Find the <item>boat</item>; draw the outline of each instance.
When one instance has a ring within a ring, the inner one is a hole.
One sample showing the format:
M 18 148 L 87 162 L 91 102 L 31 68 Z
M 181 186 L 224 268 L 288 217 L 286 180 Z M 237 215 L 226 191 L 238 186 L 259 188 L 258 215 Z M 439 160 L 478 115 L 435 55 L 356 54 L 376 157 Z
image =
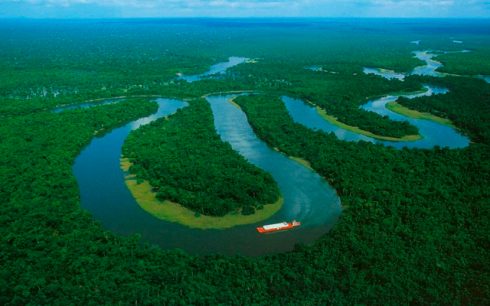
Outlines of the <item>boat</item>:
M 256 228 L 258 232 L 262 234 L 264 233 L 268 233 L 287 230 L 297 227 L 301 225 L 301 222 L 299 222 L 295 220 L 291 221 L 293 222 L 284 222 L 266 225 L 259 227 Z

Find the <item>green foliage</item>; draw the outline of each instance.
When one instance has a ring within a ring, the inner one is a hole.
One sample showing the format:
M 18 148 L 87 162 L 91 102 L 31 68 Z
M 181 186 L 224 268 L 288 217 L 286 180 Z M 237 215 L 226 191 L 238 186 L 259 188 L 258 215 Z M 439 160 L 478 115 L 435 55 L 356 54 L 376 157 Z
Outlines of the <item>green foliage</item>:
M 435 83 L 450 90 L 450 92 L 444 95 L 436 95 L 432 97 L 424 97 L 413 99 L 400 98 L 398 102 L 406 107 L 424 112 L 429 112 L 449 119 L 471 136 L 472 141 L 483 143 L 490 143 L 490 113 L 490 105 L 485 101 L 490 101 L 490 86 L 482 80 L 458 77 L 446 77 L 448 78 L 438 79 Z M 421 79 L 421 81 L 427 81 L 427 79 Z
M 476 53 L 441 56 L 448 72 L 490 74 L 479 59 L 488 57 L 488 27 L 455 21 L 369 20 L 285 21 L 279 25 L 259 19 L 247 25 L 241 20 L 172 22 L 163 20 L 107 21 L 0 21 L 0 239 L 0 305 L 38 304 L 281 304 L 327 305 L 332 304 L 451 304 L 488 305 L 490 300 L 489 241 L 489 179 L 488 94 L 483 81 L 459 79 L 410 78 L 404 83 L 361 74 L 363 65 L 406 71 L 421 63 L 409 55 L 414 49 L 459 50 L 448 38 L 455 35 Z M 329 233 L 310 246 L 298 246 L 293 252 L 257 258 L 215 256 L 195 257 L 176 250 L 165 251 L 142 243 L 137 237 L 120 237 L 106 231 L 79 207 L 79 195 L 71 167 L 76 156 L 98 130 L 101 134 L 116 126 L 155 111 L 156 105 L 135 101 L 58 114 L 46 112 L 57 105 L 75 103 L 94 98 L 106 98 L 124 95 L 154 95 L 193 98 L 205 93 L 249 88 L 278 94 L 272 98 L 250 97 L 240 101 L 259 137 L 285 152 L 305 159 L 337 189 L 344 207 L 341 219 Z M 451 94 L 402 102 L 406 106 L 447 116 L 476 141 L 465 150 L 396 150 L 370 144 L 342 142 L 321 132 L 314 132 L 292 122 L 278 96 L 285 93 L 309 98 L 346 123 L 390 135 L 410 133 L 402 126 L 356 110 L 367 98 L 401 90 L 418 90 L 424 82 L 449 86 Z M 173 81 L 176 72 L 196 73 L 231 55 L 260 58 L 258 63 L 237 66 L 220 79 L 191 83 Z M 307 65 L 319 65 L 335 74 L 304 70 Z M 422 39 L 421 46 L 409 45 L 408 41 Z
M 407 122 L 403 121 L 396 122 L 388 119 L 388 116 L 382 117 L 374 113 L 361 110 L 360 106 L 365 103 L 370 99 L 396 91 L 415 91 L 420 90 L 420 83 L 408 81 L 404 82 L 398 81 L 390 81 L 373 75 L 352 77 L 353 76 L 336 76 L 335 80 L 332 78 L 315 83 L 308 81 L 302 86 L 298 86 L 289 90 L 293 95 L 314 103 L 327 111 L 327 113 L 337 118 L 340 122 L 366 130 L 378 135 L 396 137 L 400 138 L 407 135 L 418 135 L 418 129 Z
M 445 65 L 439 70 L 442 72 L 447 72 L 456 74 L 473 76 L 480 75 L 490 75 L 490 48 L 484 44 L 480 44 L 477 46 L 478 50 L 473 50 L 468 53 L 451 53 L 445 54 L 438 56 L 437 60 L 441 61 Z M 462 48 L 468 48 L 465 44 Z
M 253 214 L 256 206 L 275 202 L 280 195 L 278 187 L 270 174 L 252 165 L 232 149 L 230 145 L 222 141 L 215 131 L 212 112 L 210 106 L 203 99 L 192 102 L 189 107 L 179 111 L 167 120 L 163 118 L 151 124 L 144 126 L 130 134 L 125 143 L 123 153 L 133 164 L 129 171 L 138 177 L 149 181 L 160 200 L 171 200 L 202 214 L 216 216 L 222 216 L 228 213 L 241 211 L 244 215 Z
M 304 158 L 335 187 L 345 208 L 341 221 L 329 235 L 309 251 L 317 261 L 324 256 L 338 259 L 332 277 L 345 278 L 346 288 L 340 282 L 333 291 L 339 290 L 352 298 L 360 294 L 368 301 L 374 302 L 376 297 L 383 296 L 386 301 L 410 301 L 414 303 L 441 303 L 479 301 L 482 293 L 488 294 L 489 270 L 481 271 L 481 263 L 485 261 L 488 243 L 488 200 L 490 193 L 487 184 L 490 178 L 490 166 L 487 161 L 490 157 L 488 144 L 474 144 L 466 150 L 397 150 L 364 142 L 350 143 L 340 141 L 333 135 L 311 130 L 293 122 L 279 98 L 269 96 L 247 96 L 236 100 L 246 112 L 255 131 L 264 140 L 288 154 Z M 483 107 L 488 101 L 480 100 L 479 105 Z
M 156 105 L 136 99 L 132 99 L 113 105 L 102 107 L 95 107 L 87 111 L 80 110 L 63 112 L 59 114 L 48 112 L 36 113 L 4 119 L 1 126 L 3 140 L 0 145 L 0 154 L 2 158 L 0 165 L 0 172 L 5 183 L 0 186 L 1 200 L 8 202 L 12 199 L 18 200 L 23 199 L 29 202 L 38 200 L 47 201 L 60 204 L 66 199 L 66 194 L 59 190 L 70 189 L 71 195 L 76 194 L 76 190 L 70 187 L 74 182 L 70 166 L 83 145 L 87 144 L 94 135 L 100 135 L 127 120 L 138 117 L 156 110 Z

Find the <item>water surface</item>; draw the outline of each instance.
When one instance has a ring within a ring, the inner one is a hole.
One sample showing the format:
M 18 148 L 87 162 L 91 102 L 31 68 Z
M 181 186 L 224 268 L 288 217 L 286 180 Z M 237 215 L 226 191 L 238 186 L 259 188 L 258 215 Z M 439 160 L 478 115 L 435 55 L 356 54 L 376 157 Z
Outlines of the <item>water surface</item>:
M 444 65 L 435 59 L 439 54 L 435 52 L 431 51 L 414 51 L 413 53 L 415 58 L 419 59 L 421 61 L 425 62 L 425 64 L 420 66 L 415 67 L 411 72 L 407 73 L 398 73 L 392 70 L 385 69 L 381 68 L 374 68 L 364 67 L 362 71 L 366 74 L 374 74 L 390 80 L 393 79 L 397 79 L 403 81 L 407 75 L 431 76 L 432 77 L 443 77 L 447 76 L 447 73 L 443 73 L 436 71 Z M 463 50 L 459 51 L 444 51 L 438 52 L 443 54 L 454 53 L 465 53 L 472 52 L 469 50 Z
M 159 108 L 156 114 L 136 120 L 99 138 L 94 138 L 76 159 L 73 170 L 79 186 L 82 207 L 87 210 L 108 229 L 119 234 L 140 234 L 143 240 L 168 249 L 180 248 L 194 254 L 230 254 L 259 255 L 282 252 L 292 250 L 295 244 L 312 242 L 328 231 L 336 221 L 340 213 L 340 201 L 333 188 L 317 174 L 294 161 L 269 148 L 255 136 L 243 112 L 227 102 L 228 96 L 212 96 L 207 98 L 212 107 L 216 128 L 222 138 L 231 144 L 234 149 L 254 164 L 270 173 L 277 182 L 284 199 L 284 205 L 278 213 L 267 220 L 256 224 L 239 226 L 223 230 L 207 230 L 193 229 L 177 224 L 158 219 L 140 208 L 125 184 L 123 172 L 120 168 L 120 158 L 124 141 L 130 132 L 142 125 L 171 114 L 187 104 L 183 101 L 164 99 L 157 99 Z M 303 222 L 303 226 L 291 231 L 264 235 L 257 233 L 256 227 L 265 224 L 291 220 L 296 219 Z
M 178 78 L 186 81 L 190 83 L 204 79 L 204 78 L 219 74 L 223 74 L 230 68 L 246 62 L 246 61 L 250 59 L 243 57 L 229 57 L 227 62 L 218 63 L 210 67 L 208 71 L 204 73 L 195 75 L 183 75 Z
M 396 79 L 402 81 L 404 81 L 405 77 L 405 73 L 398 73 L 392 70 L 385 69 L 379 68 L 374 68 L 364 67 L 363 69 L 363 73 L 368 74 L 372 74 L 380 76 L 389 80 Z
M 80 109 L 85 109 L 97 106 L 114 104 L 123 101 L 123 99 L 119 99 L 115 98 L 117 99 L 106 99 L 98 101 L 87 102 L 85 103 L 73 104 L 56 107 L 52 112 L 59 113 L 64 111 Z
M 404 148 L 420 148 L 429 149 L 435 146 L 453 148 L 463 148 L 469 145 L 469 139 L 460 133 L 452 127 L 444 125 L 431 121 L 423 119 L 414 119 L 392 112 L 385 107 L 387 103 L 396 101 L 400 96 L 389 95 L 384 97 L 370 101 L 361 107 L 365 110 L 374 112 L 382 116 L 388 116 L 391 120 L 398 121 L 406 121 L 418 128 L 421 135 L 422 139 L 415 141 L 386 141 L 380 140 L 343 129 L 329 122 L 320 116 L 314 107 L 305 103 L 301 100 L 283 96 L 282 99 L 287 109 L 294 121 L 312 129 L 319 130 L 329 133 L 334 133 L 339 139 L 347 141 L 363 141 L 385 145 L 399 149 Z M 445 94 L 448 89 L 426 86 L 425 92 L 403 95 L 401 96 L 411 99 L 424 96 L 430 96 L 434 94 Z
M 319 72 L 323 71 L 323 68 L 321 66 L 315 65 L 311 65 L 313 66 L 309 66 L 305 67 L 305 69 L 310 70 L 315 72 Z
M 438 77 L 442 77 L 446 75 L 442 73 L 436 71 L 444 65 L 440 62 L 433 59 L 438 56 L 437 55 L 428 51 L 415 51 L 414 54 L 415 58 L 425 62 L 425 65 L 419 66 L 413 69 L 411 73 L 413 75 L 427 76 Z
M 490 84 L 490 76 L 482 75 L 478 75 L 480 76 L 476 76 L 481 79 L 482 79 L 486 82 Z
M 444 65 L 440 62 L 435 60 L 436 54 L 430 51 L 414 51 L 414 57 L 420 60 L 425 62 L 425 64 L 420 66 L 415 67 L 410 73 L 398 73 L 392 70 L 385 69 L 381 68 L 374 68 L 364 67 L 362 71 L 366 74 L 372 74 L 380 76 L 389 80 L 393 79 L 397 79 L 403 81 L 407 75 L 418 75 L 422 76 L 443 77 L 447 75 L 436 71 Z

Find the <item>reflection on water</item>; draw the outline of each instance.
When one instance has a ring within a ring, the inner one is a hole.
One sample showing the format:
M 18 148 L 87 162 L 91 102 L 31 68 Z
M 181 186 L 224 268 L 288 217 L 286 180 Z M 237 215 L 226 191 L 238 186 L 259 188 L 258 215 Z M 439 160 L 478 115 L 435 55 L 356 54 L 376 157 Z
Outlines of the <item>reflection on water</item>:
M 207 98 L 213 110 L 216 129 L 221 138 L 230 144 L 232 148 L 253 164 L 271 174 L 278 184 L 285 201 L 283 207 L 282 214 L 287 221 L 294 219 L 300 221 L 306 226 L 320 226 L 331 223 L 337 216 L 339 212 L 339 200 L 334 191 L 319 175 L 300 164 L 273 150 L 257 137 L 250 126 L 244 113 L 238 108 L 226 101 L 232 96 L 213 96 Z
M 63 106 L 57 107 L 52 111 L 55 113 L 59 113 L 65 111 L 79 109 L 85 109 L 97 106 L 115 104 L 125 100 L 123 99 L 117 98 L 115 99 L 109 99 L 91 102 L 82 103 L 78 104 L 74 104 Z
M 364 67 L 362 71 L 366 74 L 374 74 L 385 78 L 390 80 L 393 79 L 397 79 L 403 81 L 407 75 L 415 75 L 437 77 L 443 77 L 447 76 L 447 73 L 443 73 L 436 71 L 444 65 L 435 59 L 439 55 L 431 51 L 414 51 L 414 57 L 420 60 L 425 62 L 425 65 L 415 67 L 410 73 L 396 73 L 395 71 L 381 68 L 372 68 Z M 460 51 L 451 51 L 437 52 L 440 53 L 446 54 L 453 53 L 465 53 L 472 52 L 469 50 L 462 50 Z M 412 43 L 418 43 L 421 41 L 413 41 Z
M 482 79 L 486 82 L 490 84 L 490 76 L 480 75 L 476 77 L 478 77 L 478 78 Z
M 309 66 L 305 67 L 305 69 L 317 72 L 319 72 L 323 71 L 323 68 L 321 66 L 315 65 L 311 65 L 313 66 Z
M 432 148 L 436 146 L 454 148 L 462 148 L 469 145 L 469 139 L 458 132 L 454 128 L 431 121 L 422 119 L 414 119 L 392 112 L 385 107 L 387 103 L 396 101 L 400 96 L 386 96 L 379 99 L 373 100 L 362 106 L 364 110 L 374 112 L 383 116 L 388 116 L 391 120 L 400 121 L 407 121 L 418 128 L 423 138 L 416 141 L 399 142 L 379 140 L 343 129 L 327 121 L 319 115 L 315 108 L 307 104 L 300 100 L 284 96 L 282 99 L 285 105 L 294 121 L 312 129 L 321 130 L 328 133 L 334 133 L 339 139 L 347 141 L 364 141 L 381 144 L 399 149 L 404 148 Z M 426 90 L 422 93 L 416 93 L 402 96 L 411 99 L 424 96 L 430 96 L 434 94 L 446 94 L 448 89 L 426 86 Z
M 198 81 L 207 77 L 218 74 L 223 74 L 227 71 L 226 70 L 237 65 L 244 63 L 248 60 L 250 60 L 248 58 L 240 57 L 229 57 L 228 61 L 226 62 L 219 63 L 212 66 L 210 68 L 207 72 L 201 74 L 195 75 L 188 75 L 190 76 L 183 75 L 178 78 L 186 81 L 190 83 L 193 82 Z
M 444 65 L 434 59 L 437 55 L 428 51 L 415 51 L 414 53 L 416 58 L 420 60 L 425 62 L 425 65 L 416 67 L 411 73 L 413 75 L 429 76 L 436 77 L 441 77 L 445 76 L 445 74 L 435 71 Z
M 401 80 L 399 81 L 404 81 L 406 75 L 402 73 L 398 73 L 392 70 L 390 70 L 379 68 L 372 68 L 364 67 L 362 71 L 366 74 L 372 74 L 380 76 L 385 78 L 389 80 L 394 79 Z
M 425 65 L 416 67 L 407 75 L 416 75 L 438 77 L 442 77 L 447 75 L 436 71 L 444 65 L 434 59 L 437 55 L 428 51 L 415 51 L 414 54 L 415 58 L 425 62 Z M 405 73 L 398 73 L 392 70 L 385 69 L 381 68 L 374 68 L 364 67 L 362 71 L 366 74 L 374 74 L 390 80 L 395 79 L 402 81 L 404 80 L 407 74 Z
M 157 219 L 140 208 L 126 186 L 124 180 L 124 174 L 119 165 L 123 143 L 131 131 L 154 120 L 171 114 L 185 106 L 185 102 L 167 99 L 157 99 L 159 108 L 157 113 L 130 123 L 107 134 L 100 138 L 94 138 L 76 159 L 73 170 L 79 186 L 82 207 L 87 210 L 108 229 L 123 235 L 140 234 L 143 240 L 168 249 L 180 248 L 195 254 L 210 254 L 214 253 L 227 254 L 261 255 L 292 250 L 295 244 L 312 242 L 327 232 L 336 221 L 340 213 L 340 201 L 335 192 L 326 182 L 315 173 L 269 148 L 255 136 L 244 115 L 240 110 L 227 102 L 228 97 L 207 97 L 212 107 L 217 129 L 225 141 L 229 141 L 233 148 L 253 163 L 271 173 L 278 184 L 285 199 L 284 207 L 271 218 L 258 224 L 239 226 L 224 230 L 207 230 L 191 229 L 181 225 Z M 289 221 L 296 218 L 305 225 L 290 231 L 265 235 L 257 233 L 255 228 L 260 225 L 282 221 Z

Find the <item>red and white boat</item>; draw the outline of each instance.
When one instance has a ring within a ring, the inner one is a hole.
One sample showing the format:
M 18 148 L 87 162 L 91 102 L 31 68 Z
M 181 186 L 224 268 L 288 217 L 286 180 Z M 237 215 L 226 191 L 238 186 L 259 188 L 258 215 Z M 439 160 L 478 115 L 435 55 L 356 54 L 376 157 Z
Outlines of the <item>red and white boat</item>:
M 293 222 L 283 222 L 274 224 L 266 225 L 259 227 L 256 228 L 259 233 L 268 233 L 272 232 L 288 230 L 301 225 L 301 222 L 299 222 L 295 220 L 291 221 Z

